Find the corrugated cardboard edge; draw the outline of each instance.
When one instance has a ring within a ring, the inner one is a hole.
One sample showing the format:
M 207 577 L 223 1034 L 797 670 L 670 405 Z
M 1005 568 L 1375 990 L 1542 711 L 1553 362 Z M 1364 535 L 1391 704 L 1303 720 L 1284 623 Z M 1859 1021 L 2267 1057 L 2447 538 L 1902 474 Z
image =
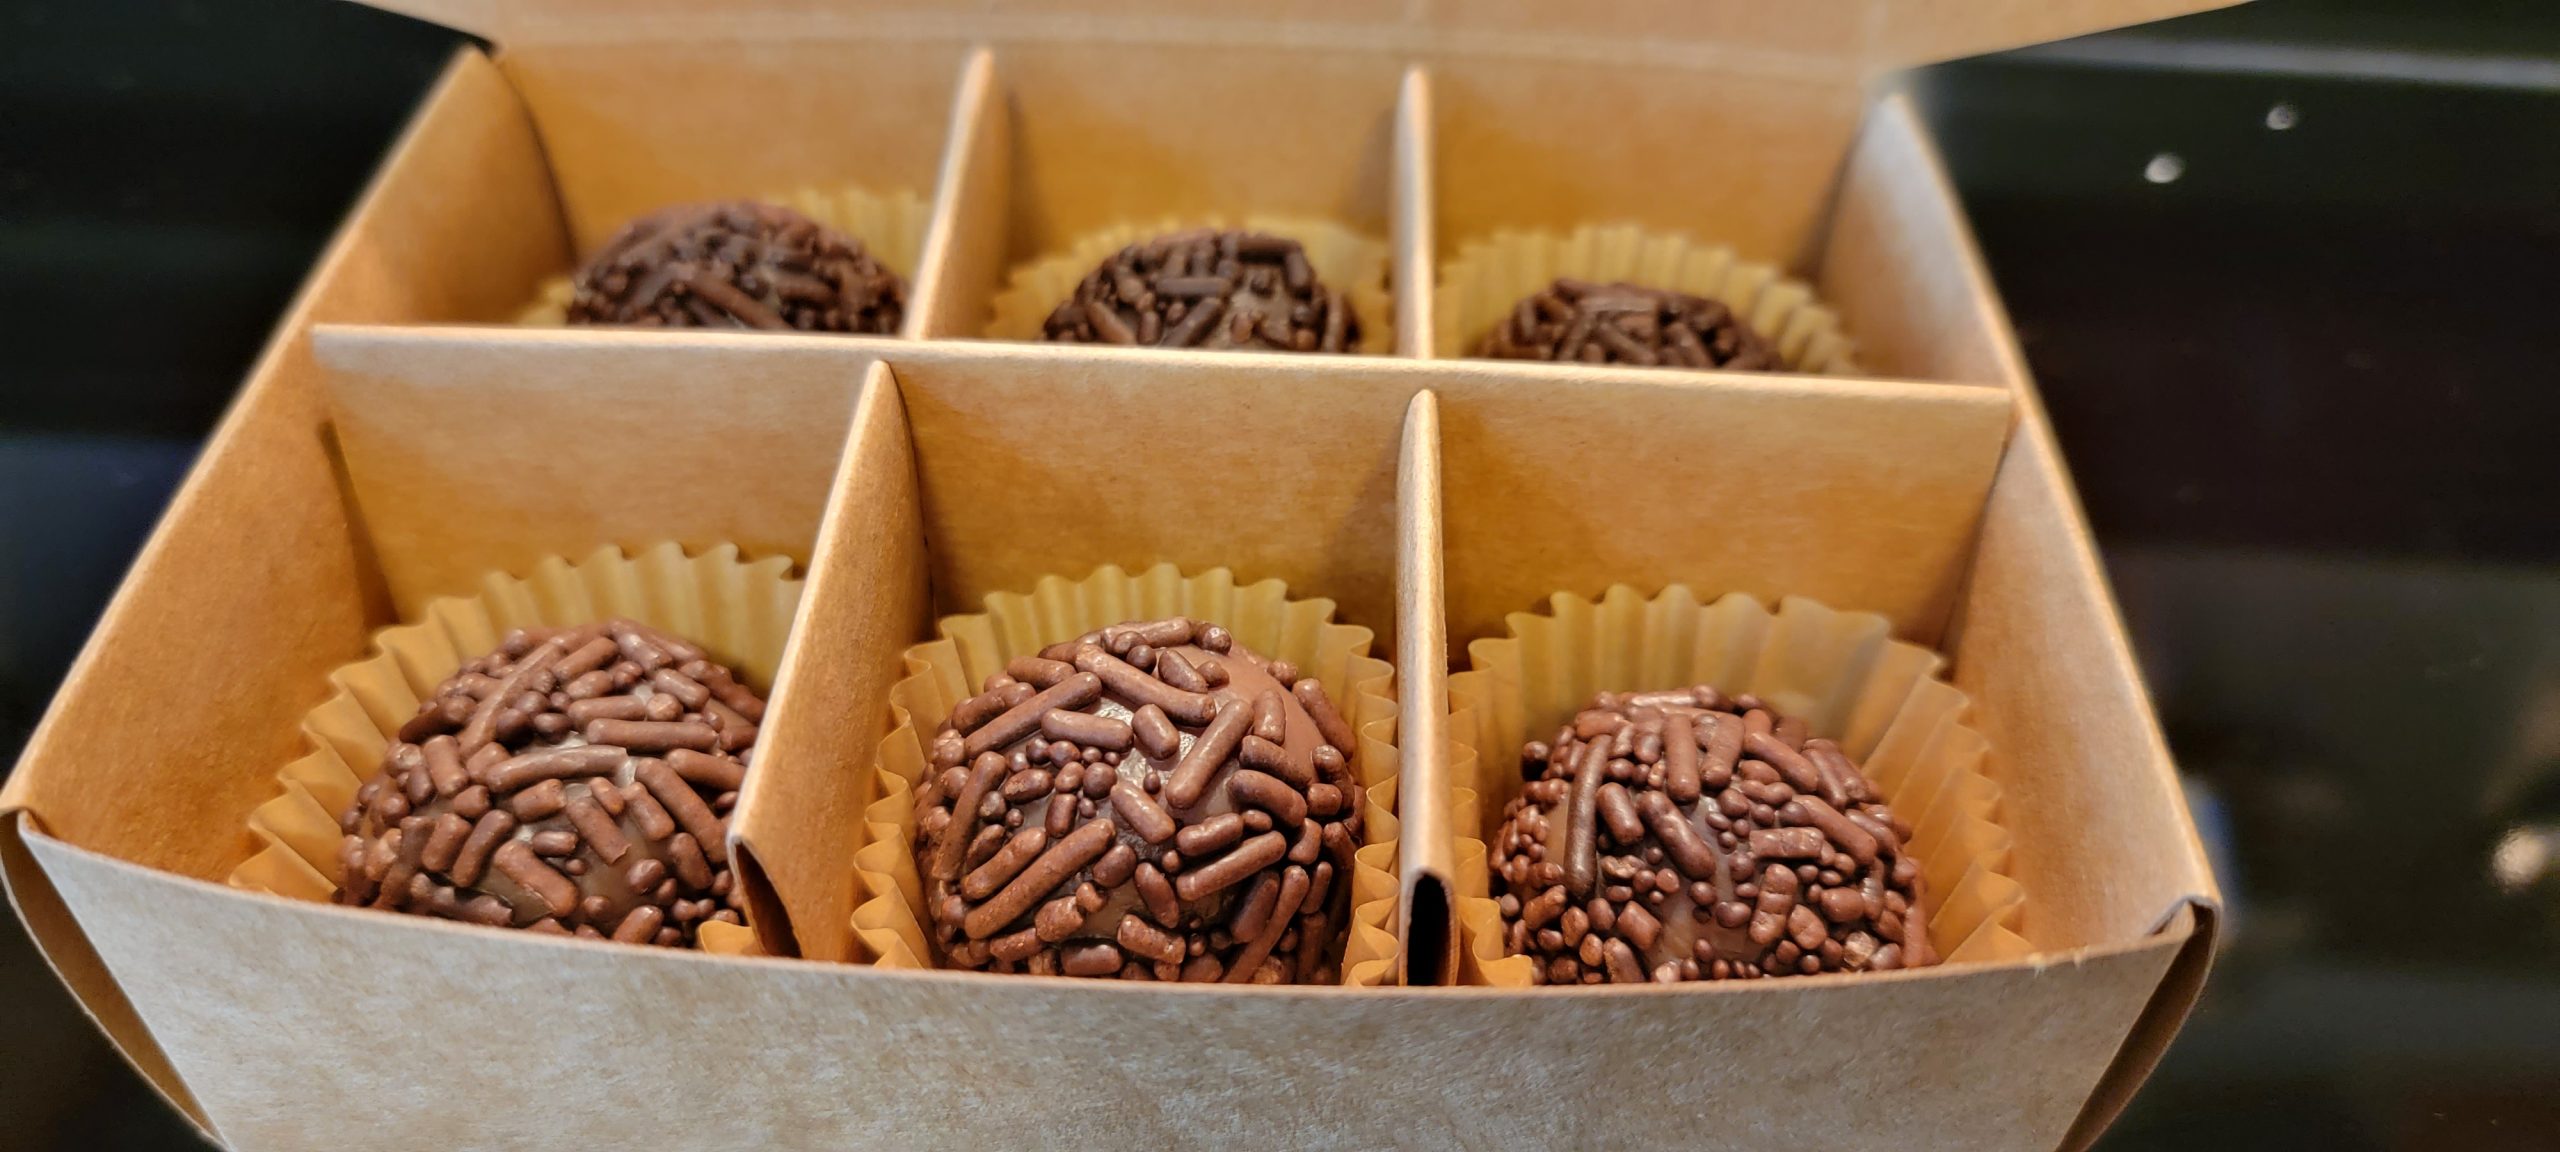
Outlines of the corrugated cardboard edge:
M 2093 1091 L 2062 1146 L 2068 1152 L 2089 1148 L 2123 1111 L 2158 1064 L 2200 998 L 2217 947 L 2222 918 L 2220 894 L 2183 793 L 2174 780 L 2175 767 L 2110 584 L 2095 548 L 2094 537 L 2005 306 L 1981 310 L 1993 329 L 1993 352 L 2016 403 L 2015 423 L 2006 454 L 2030 453 L 2027 463 L 2060 504 L 2060 513 L 2072 524 L 2072 553 L 2067 559 L 2073 580 L 2087 587 L 2108 616 L 2109 662 L 2116 678 L 2134 693 L 2146 723 L 2151 764 L 2172 777 L 2165 792 L 2187 831 L 2188 866 L 2197 879 L 2196 891 L 2164 909 L 2152 930 L 2154 936 L 2186 931 L 2186 938 L 2146 1008 Z M 1869 115 L 1910 120 L 1919 150 L 1919 175 L 1936 186 L 1932 200 L 1947 216 L 1938 223 L 1960 248 L 1951 272 L 1985 300 L 1998 301 L 1989 270 L 1931 134 L 1919 122 L 1910 96 L 1896 92 L 1875 103 Z M 1963 630 L 1963 595 L 1946 631 L 1950 641 Z
M 0 855 L 11 900 L 47 962 L 136 1071 L 210 1141 L 217 1138 L 207 1118 L 26 849 L 24 832 L 42 830 L 42 814 L 30 810 L 22 778 L 15 772 L 0 793 Z M 460 74 L 480 54 L 475 47 L 459 47 L 420 101 L 300 287 L 236 395 L 131 567 L 137 570 L 156 563 L 163 539 L 193 501 L 203 471 L 237 432 L 262 387 L 275 376 L 294 343 L 307 337 L 323 285 L 333 279 L 353 248 L 358 231 L 389 184 L 392 172 L 420 135 L 431 112 L 447 99 Z M 63 682 L 78 681 L 128 609 L 129 584 L 122 584 Z M 25 747 L 38 748 L 56 715 L 50 709 Z

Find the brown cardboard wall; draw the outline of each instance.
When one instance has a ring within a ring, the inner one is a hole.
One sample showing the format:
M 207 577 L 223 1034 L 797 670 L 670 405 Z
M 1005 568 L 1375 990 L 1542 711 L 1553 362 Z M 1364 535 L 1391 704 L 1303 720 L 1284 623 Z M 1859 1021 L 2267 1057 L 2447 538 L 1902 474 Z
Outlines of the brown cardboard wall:
M 1997 751 L 1998 774 L 2016 843 L 2011 874 L 2032 893 L 2059 890 L 2086 894 L 2077 900 L 2030 902 L 2018 930 L 2044 948 L 2064 951 L 2155 929 L 2191 902 L 2218 899 L 2175 775 L 2053 444 L 2040 422 L 2029 422 L 2014 436 L 1985 512 L 1979 546 L 1950 645 L 1955 684 L 1979 702 L 1974 722 Z M 2156 847 L 2128 853 L 2133 838 Z
M 949 111 L 968 52 L 965 42 L 926 44 L 787 39 L 740 43 L 733 40 L 545 46 L 509 49 L 499 60 L 538 125 L 578 252 L 591 252 L 631 218 L 668 204 L 846 186 L 932 198 L 946 142 Z
M 1596 68 L 1587 62 L 1457 59 L 1433 64 L 1438 241 L 1443 261 L 1460 244 L 1503 228 L 1568 231 L 1581 224 L 1635 223 L 1731 245 L 1746 259 L 1788 267 L 1801 259 L 1818 228 L 1830 184 L 1857 123 L 1862 93 L 1855 79 L 1622 65 Z
M 1106 563 L 1132 569 L 1167 561 L 1189 572 L 1229 566 L 1244 581 L 1278 577 L 1297 595 L 1334 598 L 1342 620 L 1376 629 L 1382 651 L 1394 631 L 1395 458 L 1406 401 L 1422 380 L 1374 361 L 1309 364 L 1310 357 L 1173 356 L 1094 349 L 1072 352 L 989 345 L 941 356 L 901 358 L 894 366 L 914 429 L 938 612 L 973 612 L 986 592 L 1025 590 L 1043 574 L 1078 576 Z
M 753 336 L 716 337 L 690 349 L 660 348 L 641 359 L 588 352 L 603 347 L 594 332 L 526 330 L 521 340 L 496 346 L 444 339 L 414 328 L 360 341 L 324 341 L 324 357 L 333 370 L 331 418 L 344 449 L 355 500 L 400 614 L 407 619 L 438 595 L 468 594 L 486 572 L 522 573 L 545 555 L 579 556 L 606 544 L 630 549 L 669 539 L 696 550 L 718 543 L 735 543 L 750 557 L 780 554 L 807 563 L 868 359 L 892 342 L 859 338 L 792 346 L 756 343 Z
M 1015 124 L 1014 192 L 1007 254 L 1018 262 L 1061 248 L 1086 233 L 1115 223 L 1269 212 L 1330 220 L 1383 239 L 1389 222 L 1390 119 L 1403 66 L 1390 58 L 1239 46 L 1213 50 L 1102 43 L 1016 44 L 999 51 L 999 68 Z
M 602 947 L 240 894 L 143 870 L 41 837 L 31 842 L 232 1148 L 409 1152 L 422 1130 L 460 1147 L 641 1144 L 662 1149 L 1045 1146 L 1247 1146 L 1284 1132 L 1303 1147 L 1692 1147 L 1719 1116 L 1828 1148 L 1943 1147 L 2041 1152 L 2056 1146 L 2177 947 L 2157 940 L 2079 957 L 2067 971 L 2005 966 L 1806 982 L 1791 993 L 1736 986 L 1509 995 L 1470 990 L 1219 989 L 984 977 Z M 1749 1068 L 1755 1078 L 1628 1076 L 1630 1052 L 1655 1066 Z M 538 1084 L 542 1108 L 454 1107 L 453 1100 L 517 1100 Z M 1772 1098 L 1759 1080 L 1826 1087 Z M 1096 1053 L 1112 1053 L 1113 1076 L 1094 1076 Z
M 1869 111 L 1847 159 L 1812 270 L 1825 302 L 1835 308 L 1857 343 L 1861 362 L 1870 370 L 1899 377 L 2012 387 L 2023 376 L 1990 282 L 1954 195 L 1908 95 L 1897 93 L 1880 100 Z
M 1919 385 L 1838 383 L 1698 375 L 1675 384 L 1640 370 L 1572 370 L 1576 391 L 1590 400 L 1562 410 L 1551 382 L 1483 378 L 1481 388 L 1443 391 L 1450 627 L 1453 642 L 1501 634 L 1504 613 L 1535 610 L 1552 591 L 1594 596 L 1617 581 L 1646 589 L 1686 581 L 1706 597 L 1739 590 L 1766 599 L 1799 594 L 1838 608 L 1882 613 L 1901 636 L 1928 644 L 1938 635 L 1967 563 L 1971 532 L 2008 426 L 2009 402 L 1996 392 Z

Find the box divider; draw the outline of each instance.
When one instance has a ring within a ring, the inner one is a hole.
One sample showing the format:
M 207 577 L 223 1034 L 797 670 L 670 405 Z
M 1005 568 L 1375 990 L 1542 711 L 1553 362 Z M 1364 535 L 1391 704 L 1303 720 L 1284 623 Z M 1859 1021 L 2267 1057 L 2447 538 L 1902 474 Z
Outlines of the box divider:
M 981 45 L 964 60 L 954 96 L 933 205 L 911 292 L 908 314 L 899 334 L 908 340 L 976 336 L 985 322 L 984 309 L 1003 271 L 1005 221 L 1010 199 L 1011 122 L 1003 99 L 995 53 Z
M 1405 71 L 1395 112 L 1392 193 L 1393 286 L 1396 330 L 1395 354 L 1406 357 L 1432 359 L 1433 299 L 1436 266 L 1434 204 L 1435 156 L 1429 67 L 1417 63 Z
M 1397 630 L 1399 783 L 1399 978 L 1408 985 L 1447 984 L 1454 974 L 1458 939 L 1453 897 L 1456 871 L 1446 745 L 1448 648 L 1441 545 L 1442 501 L 1438 396 L 1431 390 L 1418 391 L 1408 405 L 1399 457 L 1397 484 Z
M 923 630 L 929 612 L 920 506 L 910 430 L 897 381 L 884 362 L 868 363 L 840 467 L 818 532 L 795 630 L 785 650 L 751 772 L 731 827 L 731 842 L 761 945 L 771 954 L 841 962 L 852 958 L 852 914 L 859 901 L 850 857 L 863 811 L 873 798 L 872 755 L 889 719 L 889 689 L 902 673 L 900 654 Z

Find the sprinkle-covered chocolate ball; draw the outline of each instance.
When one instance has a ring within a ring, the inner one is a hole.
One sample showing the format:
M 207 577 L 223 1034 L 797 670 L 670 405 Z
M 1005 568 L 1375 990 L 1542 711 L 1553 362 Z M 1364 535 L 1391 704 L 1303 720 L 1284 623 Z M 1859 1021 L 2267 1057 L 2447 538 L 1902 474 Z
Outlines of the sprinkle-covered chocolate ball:
M 566 318 L 569 324 L 763 329 L 892 335 L 903 319 L 905 287 L 900 278 L 873 259 L 861 244 L 789 209 L 752 200 L 669 207 L 628 223 L 576 276 Z
M 764 703 L 694 645 L 645 626 L 619 619 L 576 628 L 513 632 L 498 652 L 472 662 L 442 684 L 402 727 L 381 765 L 343 815 L 338 902 L 631 943 L 690 947 L 704 920 L 742 923 L 743 900 L 728 862 L 725 821 L 743 783 Z
M 937 947 L 951 966 L 1031 974 L 1234 983 L 1334 983 L 1354 850 L 1361 840 L 1363 795 L 1346 759 L 1355 735 L 1315 680 L 1244 649 L 1218 626 L 1176 618 L 1118 625 L 1013 661 L 955 709 L 931 742 L 932 770 L 920 788 L 915 846 Z
M 1476 344 L 1470 355 L 1485 358 L 1778 372 L 1786 367 L 1775 348 L 1723 303 L 1700 297 L 1623 283 L 1600 284 L 1565 278 L 1524 299 Z
M 1348 352 L 1357 346 L 1362 330 L 1346 296 L 1320 283 L 1298 240 L 1252 232 L 1199 230 L 1163 236 L 1122 249 L 1089 274 L 1044 323 L 1043 339 L 1056 342 L 1259 351 Z
M 1541 984 L 1673 982 L 1920 967 L 1937 962 L 1926 930 L 1920 864 L 1904 850 L 1910 830 L 1880 799 L 1862 772 L 1831 740 L 1810 737 L 1801 719 L 1777 716 L 1761 700 L 1700 688 L 1598 696 L 1548 742 L 1531 742 L 1522 751 L 1523 792 L 1508 805 L 1489 851 L 1510 953 L 1535 959 Z

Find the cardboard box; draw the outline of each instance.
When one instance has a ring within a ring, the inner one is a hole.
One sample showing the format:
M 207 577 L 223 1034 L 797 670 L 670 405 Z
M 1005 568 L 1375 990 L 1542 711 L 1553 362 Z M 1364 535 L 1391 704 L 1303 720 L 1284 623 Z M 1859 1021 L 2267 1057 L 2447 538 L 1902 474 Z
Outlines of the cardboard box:
M 1483 3 L 1114 6 L 1108 14 L 1025 0 L 944 6 L 411 1 L 397 5 L 494 38 L 504 54 L 460 53 L 309 281 L 0 793 L 0 858 L 14 903 L 59 972 L 148 1079 L 232 1148 L 971 1145 L 1609 1146 L 2084 1147 L 2122 1106 L 2178 1028 L 2206 973 L 2218 900 L 2041 408 L 1922 126 L 1903 97 L 1865 98 L 1889 68 L 2206 6 L 2193 0 L 2015 4 Z M 946 613 L 1044 574 L 1164 561 L 1282 579 L 1375 630 L 1398 667 L 1404 988 L 1231 990 L 888 972 L 848 964 L 852 837 L 899 652 Z M 1445 687 L 1450 652 L 1553 591 L 1673 582 L 1871 610 L 1947 655 L 1997 758 L 2032 961 L 1761 984 L 1508 993 L 1428 986 L 1453 972 Z M 807 959 L 736 959 L 570 943 L 256 896 L 221 886 L 330 672 L 427 599 L 545 556 L 669 539 L 793 556 L 810 580 L 758 767 L 732 830 L 767 947 Z M 1690 230 L 1795 270 L 1842 314 L 1876 380 L 1435 361 L 1427 305 L 1439 253 L 1489 228 L 1619 221 Z M 1141 352 L 968 342 L 1006 267 L 1100 223 L 1212 212 L 1318 215 L 1379 234 L 1396 252 L 1398 359 Z M 932 196 L 906 340 L 450 326 L 501 321 L 627 216 L 667 201 L 837 182 Z M 1172 480 L 1125 467 L 1136 459 L 1198 465 Z

